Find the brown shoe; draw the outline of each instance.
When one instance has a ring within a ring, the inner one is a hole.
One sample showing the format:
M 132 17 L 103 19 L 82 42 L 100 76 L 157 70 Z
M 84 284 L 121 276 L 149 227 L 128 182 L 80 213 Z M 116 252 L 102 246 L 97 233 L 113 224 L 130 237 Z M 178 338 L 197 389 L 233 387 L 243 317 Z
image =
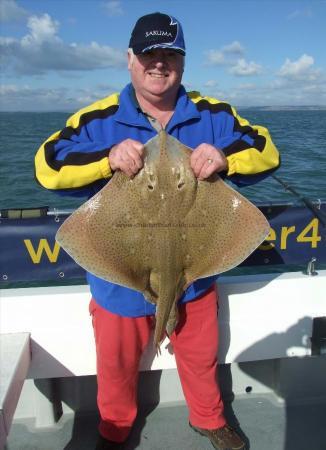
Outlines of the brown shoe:
M 245 444 L 239 436 L 235 431 L 235 430 L 228 425 L 226 425 L 220 428 L 209 430 L 211 429 L 204 429 L 194 426 L 189 423 L 190 427 L 202 435 L 208 437 L 215 449 L 220 450 L 239 450 L 245 448 Z

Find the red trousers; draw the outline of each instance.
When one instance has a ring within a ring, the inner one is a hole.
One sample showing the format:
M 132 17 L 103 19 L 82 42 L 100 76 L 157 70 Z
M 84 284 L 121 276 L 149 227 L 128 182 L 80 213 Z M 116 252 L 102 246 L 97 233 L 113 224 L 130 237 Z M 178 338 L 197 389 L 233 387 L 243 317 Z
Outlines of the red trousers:
M 109 312 L 101 307 L 92 299 L 90 305 L 90 312 L 92 316 L 96 346 L 97 358 L 98 406 L 101 418 L 99 429 L 101 435 L 111 441 L 124 442 L 128 436 L 137 414 L 137 387 L 139 368 L 139 362 L 143 351 L 147 345 L 151 336 L 153 328 L 153 316 L 134 318 L 123 317 Z M 223 405 L 217 380 L 218 325 L 217 318 L 217 296 L 215 288 L 211 288 L 203 295 L 197 299 L 182 305 L 179 310 L 180 318 L 177 328 L 170 337 L 170 341 L 173 347 L 178 371 L 189 412 L 189 419 L 192 424 L 201 428 L 212 429 L 224 426 L 226 422 L 223 413 Z

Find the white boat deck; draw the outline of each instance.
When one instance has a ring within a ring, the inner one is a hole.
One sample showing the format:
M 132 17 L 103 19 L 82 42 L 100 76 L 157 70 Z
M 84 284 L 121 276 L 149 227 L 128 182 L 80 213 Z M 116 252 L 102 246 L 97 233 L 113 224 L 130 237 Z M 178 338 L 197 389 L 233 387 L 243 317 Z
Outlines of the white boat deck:
M 12 421 L 26 377 L 28 372 L 31 359 L 30 346 L 30 337 L 29 333 L 15 333 L 11 334 L 0 334 L 0 356 L 1 360 L 0 373 L 0 448 L 2 448 L 9 433 Z
M 238 424 L 250 450 L 326 450 L 326 356 L 311 356 L 311 342 L 313 318 L 326 316 L 326 271 L 320 271 L 317 276 L 312 277 L 299 273 L 257 275 L 219 278 L 219 303 L 221 383 L 231 424 Z M 7 444 L 7 450 L 89 450 L 94 448 L 97 436 L 95 353 L 91 322 L 88 312 L 89 292 L 86 286 L 56 287 L 0 290 L 0 303 L 1 312 L 0 327 L 2 333 L 30 333 L 32 357 L 30 367 L 16 411 Z M 141 367 L 140 400 L 142 408 L 134 430 L 124 449 L 161 450 L 178 449 L 203 450 L 212 448 L 208 441 L 189 429 L 186 408 L 175 365 L 173 353 L 167 342 L 162 344 L 162 355 L 157 357 L 150 347 L 144 356 Z
M 226 410 L 229 421 L 238 431 L 247 444 L 246 450 L 326 450 L 326 403 L 287 405 L 279 400 L 275 394 L 250 395 L 237 397 L 231 404 L 226 404 Z M 161 407 L 149 406 L 140 410 L 136 423 L 128 440 L 120 449 L 127 450 L 211 450 L 212 446 L 207 439 L 192 431 L 188 426 L 187 407 L 182 404 L 175 405 L 171 404 Z M 7 446 L 7 450 L 91 450 L 95 448 L 97 437 L 97 429 L 98 415 L 94 412 L 80 415 L 65 414 L 55 426 L 44 428 L 35 428 L 35 424 L 32 420 L 16 421 L 12 427 Z

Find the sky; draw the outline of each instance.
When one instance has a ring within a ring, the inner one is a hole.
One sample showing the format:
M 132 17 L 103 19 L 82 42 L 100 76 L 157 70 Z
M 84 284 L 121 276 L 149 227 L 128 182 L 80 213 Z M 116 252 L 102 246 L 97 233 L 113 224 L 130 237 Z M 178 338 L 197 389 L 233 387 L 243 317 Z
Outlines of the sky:
M 183 83 L 187 90 L 193 90 L 231 103 L 234 107 L 255 106 L 306 106 L 311 105 L 326 106 L 326 1 L 314 0 L 299 1 L 291 0 L 220 0 L 166 0 L 162 1 L 114 0 L 0 0 L 0 62 L 1 66 L 0 111 L 63 111 L 72 112 L 123 88 L 129 81 L 126 52 L 132 28 L 140 16 L 157 11 L 173 15 L 182 23 L 187 51 Z

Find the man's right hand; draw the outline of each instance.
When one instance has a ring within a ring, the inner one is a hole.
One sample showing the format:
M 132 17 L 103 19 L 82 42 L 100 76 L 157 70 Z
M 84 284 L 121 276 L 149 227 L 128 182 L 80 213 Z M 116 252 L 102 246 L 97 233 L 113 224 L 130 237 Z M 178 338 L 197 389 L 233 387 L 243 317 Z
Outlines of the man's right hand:
M 127 176 L 132 177 L 138 173 L 143 166 L 144 145 L 138 141 L 131 139 L 126 139 L 120 143 L 113 146 L 109 153 L 109 163 L 112 171 L 118 170 L 118 169 L 125 173 Z

